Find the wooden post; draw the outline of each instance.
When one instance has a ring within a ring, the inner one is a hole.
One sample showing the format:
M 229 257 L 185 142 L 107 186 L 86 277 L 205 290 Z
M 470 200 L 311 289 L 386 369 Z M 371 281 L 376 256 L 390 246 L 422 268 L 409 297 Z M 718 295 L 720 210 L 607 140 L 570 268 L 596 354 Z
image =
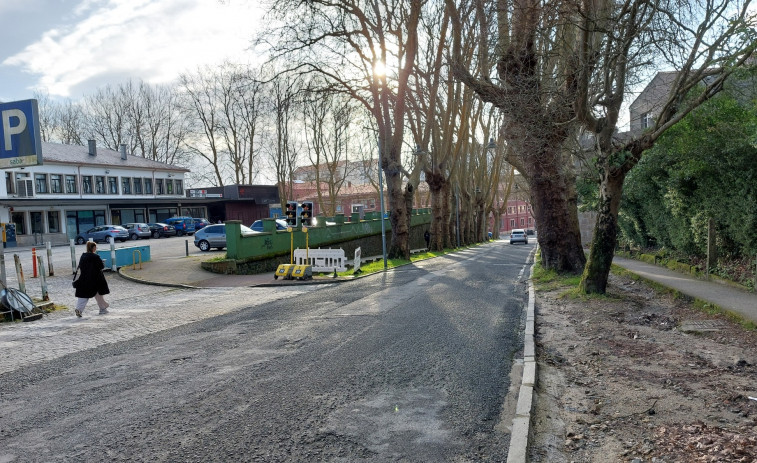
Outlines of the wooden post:
M 16 270 L 18 283 L 20 291 L 26 293 L 25 282 L 21 262 L 18 254 L 14 254 L 14 259 Z
M 42 301 L 49 301 L 49 297 L 46 280 L 44 269 L 44 264 L 43 257 L 40 255 L 37 256 L 38 265 L 40 269 L 40 276 L 42 296 Z
M 46 244 L 47 257 L 48 263 L 48 268 L 49 276 L 54 276 L 54 272 L 52 255 L 51 242 L 48 241 Z

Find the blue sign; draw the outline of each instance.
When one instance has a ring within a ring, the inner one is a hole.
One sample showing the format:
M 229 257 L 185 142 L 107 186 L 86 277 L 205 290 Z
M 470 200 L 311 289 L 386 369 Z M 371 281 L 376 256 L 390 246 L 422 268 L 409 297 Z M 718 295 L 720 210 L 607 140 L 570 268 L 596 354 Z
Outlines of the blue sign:
M 0 168 L 8 168 L 38 165 L 42 164 L 42 155 L 38 108 L 37 100 L 33 99 L 0 104 Z

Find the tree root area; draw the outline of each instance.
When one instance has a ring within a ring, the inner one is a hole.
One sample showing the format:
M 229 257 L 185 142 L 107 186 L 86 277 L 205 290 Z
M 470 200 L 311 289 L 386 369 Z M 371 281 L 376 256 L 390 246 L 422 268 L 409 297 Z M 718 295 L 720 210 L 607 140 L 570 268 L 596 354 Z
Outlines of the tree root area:
M 538 291 L 536 297 L 537 319 L 537 355 L 538 367 L 529 454 L 530 462 L 630 462 L 637 463 L 656 462 L 757 462 L 757 333 L 745 329 L 721 315 L 711 315 L 697 309 L 688 301 L 655 291 L 644 284 L 624 276 L 611 275 L 606 297 L 575 299 L 565 295 L 565 289 Z

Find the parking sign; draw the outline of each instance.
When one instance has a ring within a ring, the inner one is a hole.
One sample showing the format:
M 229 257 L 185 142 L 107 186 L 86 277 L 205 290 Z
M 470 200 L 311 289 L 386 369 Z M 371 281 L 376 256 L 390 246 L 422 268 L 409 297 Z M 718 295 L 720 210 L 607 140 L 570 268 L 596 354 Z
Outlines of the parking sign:
M 42 164 L 42 153 L 37 100 L 32 99 L 0 104 L 0 168 L 8 168 L 30 166 Z

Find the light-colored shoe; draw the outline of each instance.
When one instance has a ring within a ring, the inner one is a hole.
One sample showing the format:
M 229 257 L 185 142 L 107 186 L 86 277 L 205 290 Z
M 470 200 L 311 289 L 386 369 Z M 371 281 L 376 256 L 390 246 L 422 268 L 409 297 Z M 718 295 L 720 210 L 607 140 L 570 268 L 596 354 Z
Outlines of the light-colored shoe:
M 106 309 L 108 308 L 103 308 L 105 309 L 100 309 L 99 314 L 101 315 L 105 315 L 109 313 L 110 312 Z
M 78 317 L 82 317 L 82 312 L 80 310 L 76 309 L 75 312 L 76 316 Z

